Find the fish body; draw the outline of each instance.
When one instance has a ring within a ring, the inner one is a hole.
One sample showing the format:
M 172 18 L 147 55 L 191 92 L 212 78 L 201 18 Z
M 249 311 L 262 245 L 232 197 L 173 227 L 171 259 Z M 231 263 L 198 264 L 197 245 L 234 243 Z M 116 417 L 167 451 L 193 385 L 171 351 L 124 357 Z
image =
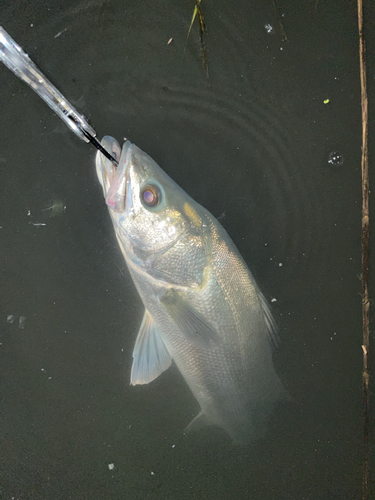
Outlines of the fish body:
M 273 347 L 277 342 L 276 328 L 268 305 L 249 270 L 231 239 L 215 217 L 183 191 L 150 157 L 127 140 L 122 149 L 113 138 L 106 136 L 101 143 L 120 163 L 117 168 L 99 152 L 96 159 L 97 174 L 109 209 L 118 242 L 133 280 L 145 307 L 145 314 L 134 346 L 131 379 L 133 385 L 149 383 L 170 366 L 173 360 L 199 403 L 201 411 L 191 424 L 191 428 L 204 421 L 223 427 L 235 442 L 246 443 L 262 435 L 274 405 L 287 394 L 274 369 L 272 358 Z

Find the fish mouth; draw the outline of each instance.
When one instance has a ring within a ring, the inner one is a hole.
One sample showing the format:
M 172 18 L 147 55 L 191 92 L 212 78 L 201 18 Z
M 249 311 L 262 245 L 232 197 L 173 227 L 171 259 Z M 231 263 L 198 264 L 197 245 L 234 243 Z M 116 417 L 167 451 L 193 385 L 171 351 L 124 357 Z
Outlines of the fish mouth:
M 127 169 L 131 152 L 131 145 L 130 141 L 126 141 L 122 149 L 118 167 L 113 167 L 113 175 L 110 181 L 106 197 L 106 204 L 113 210 L 118 213 L 124 212 L 125 208 L 127 178 Z
M 132 142 L 126 141 L 122 149 L 116 140 L 109 136 L 105 136 L 101 142 L 102 146 L 111 153 L 118 163 L 117 167 L 101 153 L 98 151 L 96 162 L 98 176 L 103 188 L 106 204 L 114 211 L 118 213 L 123 213 L 125 209 L 127 174 L 127 169 L 131 152 Z

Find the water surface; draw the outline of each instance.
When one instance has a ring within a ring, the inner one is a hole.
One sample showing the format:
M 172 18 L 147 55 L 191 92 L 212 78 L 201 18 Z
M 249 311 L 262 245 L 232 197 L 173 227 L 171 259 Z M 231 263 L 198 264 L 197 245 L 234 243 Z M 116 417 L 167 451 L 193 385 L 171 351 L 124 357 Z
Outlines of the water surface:
M 31 3 L 13 2 L 0 6 L 1 23 L 55 84 L 90 121 L 100 137 L 108 133 L 121 141 L 125 136 L 152 156 L 185 191 L 222 221 L 273 307 L 282 342 L 273 359 L 278 373 L 295 401 L 275 414 L 265 438 L 246 448 L 233 447 L 223 432 L 213 427 L 185 437 L 183 430 L 198 411 L 198 405 L 175 366 L 146 387 L 129 387 L 132 351 L 144 310 L 120 254 L 94 168 L 95 150 L 77 139 L 37 96 L 4 67 L 0 67 L 1 191 L 0 369 L 1 417 L 0 496 L 4 498 L 89 499 L 346 499 L 360 498 L 362 465 L 361 322 L 360 282 L 361 134 L 356 12 L 354 3 L 302 1 L 280 6 L 287 41 L 283 39 L 272 1 L 202 2 L 208 30 L 209 79 L 202 66 L 197 25 L 185 42 L 195 2 L 68 1 L 54 3 L 38 0 Z M 338 166 L 329 161 L 333 152 L 344 157 Z M 27 318 L 20 329 L 19 317 Z

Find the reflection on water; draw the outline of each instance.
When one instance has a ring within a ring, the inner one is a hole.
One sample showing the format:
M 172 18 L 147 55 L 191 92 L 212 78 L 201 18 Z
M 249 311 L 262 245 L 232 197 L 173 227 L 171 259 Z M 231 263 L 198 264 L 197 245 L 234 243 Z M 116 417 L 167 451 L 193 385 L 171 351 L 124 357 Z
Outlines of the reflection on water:
M 129 387 L 132 350 L 144 310 L 123 263 L 95 174 L 93 149 L 80 142 L 36 96 L 5 69 L 1 68 L 1 198 L 0 223 L 2 270 L 0 349 L 1 363 L 1 496 L 5 498 L 250 498 L 358 499 L 361 485 L 361 418 L 360 283 L 356 275 L 360 273 L 360 135 L 353 132 L 360 123 L 359 89 L 357 79 L 356 19 L 341 4 L 326 10 L 307 1 L 284 8 L 282 22 L 289 41 L 282 40 L 272 2 L 237 1 L 235 9 L 224 1 L 205 6 L 210 79 L 202 68 L 198 33 L 193 31 L 183 54 L 193 7 L 183 2 L 159 3 L 83 1 L 47 4 L 41 0 L 19 7 L 17 3 L 0 6 L 2 24 L 60 90 L 87 116 L 100 136 L 108 133 L 120 140 L 125 136 L 153 157 L 182 188 L 217 217 L 232 238 L 272 306 L 282 341 L 273 358 L 277 372 L 293 397 L 293 404 L 275 414 L 263 439 L 248 448 L 234 448 L 219 430 L 211 427 L 185 437 L 181 431 L 198 411 L 196 402 L 174 366 L 146 387 Z M 267 33 L 266 25 L 275 27 L 275 35 Z

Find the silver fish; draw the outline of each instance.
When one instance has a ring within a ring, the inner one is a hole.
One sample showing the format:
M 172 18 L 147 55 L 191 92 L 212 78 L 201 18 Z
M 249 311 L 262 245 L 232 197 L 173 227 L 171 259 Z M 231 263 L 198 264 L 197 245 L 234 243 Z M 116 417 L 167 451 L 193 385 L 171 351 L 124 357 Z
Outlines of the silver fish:
M 200 405 L 201 411 L 188 428 L 198 426 L 205 421 L 223 427 L 235 442 L 245 443 L 263 435 L 266 422 L 277 401 L 286 397 L 286 392 L 275 371 L 272 359 L 273 346 L 277 343 L 276 327 L 268 305 L 253 277 L 228 234 L 214 217 L 181 189 L 149 156 L 127 140 L 122 149 L 113 137 L 105 136 L 101 145 L 119 161 L 117 168 L 98 151 L 96 159 L 97 174 L 103 190 L 118 241 L 130 273 L 145 307 L 145 314 L 134 346 L 131 385 L 147 384 L 160 375 L 174 361 Z

